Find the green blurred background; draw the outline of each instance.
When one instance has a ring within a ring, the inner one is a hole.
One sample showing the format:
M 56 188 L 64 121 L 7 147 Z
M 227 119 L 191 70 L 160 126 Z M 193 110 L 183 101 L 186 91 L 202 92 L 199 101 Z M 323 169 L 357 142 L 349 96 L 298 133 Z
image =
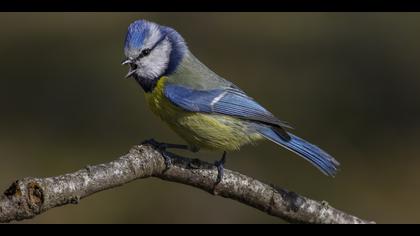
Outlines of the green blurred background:
M 51 176 L 77 170 L 87 165 L 110 161 L 127 152 L 131 146 L 151 137 L 168 142 L 183 142 L 148 111 L 141 88 L 132 80 L 123 80 L 128 68 L 120 66 L 123 57 L 123 42 L 128 25 L 134 20 L 142 18 L 173 27 L 185 37 L 192 52 L 218 74 L 232 81 L 282 119 L 288 121 L 296 128 L 295 133 L 317 144 L 335 156 L 343 164 L 336 178 L 328 178 L 302 159 L 268 142 L 231 154 L 226 167 L 265 181 L 276 184 L 318 200 L 325 200 L 335 207 L 364 218 L 383 223 L 420 223 L 420 174 L 419 169 L 420 107 L 420 32 L 419 28 L 420 14 L 416 13 L 129 13 L 0 13 L 0 115 L 0 189 L 6 189 L 13 180 L 28 176 Z M 213 196 L 195 188 L 154 179 L 145 179 L 91 196 L 76 206 L 72 205 L 54 209 L 26 223 L 283 223 L 278 219 L 231 200 Z M 205 152 L 192 156 L 211 161 L 220 158 L 220 153 Z

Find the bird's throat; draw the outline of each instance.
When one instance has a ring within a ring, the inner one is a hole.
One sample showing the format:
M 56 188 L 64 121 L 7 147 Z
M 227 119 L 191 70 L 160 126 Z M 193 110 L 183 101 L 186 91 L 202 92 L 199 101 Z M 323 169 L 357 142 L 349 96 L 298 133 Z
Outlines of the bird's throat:
M 153 90 L 156 86 L 159 79 L 159 78 L 154 79 L 150 79 L 144 78 L 138 76 L 134 76 L 135 79 L 143 89 L 146 93 L 149 93 L 153 91 Z

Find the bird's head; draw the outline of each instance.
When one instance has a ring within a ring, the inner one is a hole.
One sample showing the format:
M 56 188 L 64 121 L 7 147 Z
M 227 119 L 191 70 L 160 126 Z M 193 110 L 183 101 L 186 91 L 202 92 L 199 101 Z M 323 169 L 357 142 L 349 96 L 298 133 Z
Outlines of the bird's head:
M 155 23 L 142 20 L 138 20 L 129 25 L 125 40 L 124 51 L 126 58 L 122 63 L 124 65 L 129 65 L 130 69 L 126 77 L 134 77 L 141 83 L 147 84 L 152 83 L 162 76 L 170 74 L 176 70 L 187 50 L 186 44 L 181 35 L 171 28 L 159 25 Z

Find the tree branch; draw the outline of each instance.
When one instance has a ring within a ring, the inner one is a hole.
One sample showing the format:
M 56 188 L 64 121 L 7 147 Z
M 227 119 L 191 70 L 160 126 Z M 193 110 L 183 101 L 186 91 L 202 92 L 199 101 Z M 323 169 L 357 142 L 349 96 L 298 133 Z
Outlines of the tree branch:
M 97 192 L 116 187 L 140 178 L 156 177 L 165 180 L 184 184 L 199 188 L 210 193 L 235 200 L 258 209 L 270 215 L 295 223 L 375 223 L 363 220 L 338 210 L 323 202 L 319 202 L 271 185 L 266 184 L 245 175 L 226 169 L 222 181 L 216 186 L 217 170 L 214 165 L 199 160 L 180 157 L 172 154 L 172 166 L 166 170 L 163 156 L 151 145 L 139 145 L 132 148 L 129 153 L 110 163 L 89 166 L 76 172 L 55 177 L 43 178 L 24 178 L 13 183 L 3 194 L 0 198 L 0 219 L 2 223 L 32 218 L 55 207 L 70 204 L 76 204 L 82 199 Z

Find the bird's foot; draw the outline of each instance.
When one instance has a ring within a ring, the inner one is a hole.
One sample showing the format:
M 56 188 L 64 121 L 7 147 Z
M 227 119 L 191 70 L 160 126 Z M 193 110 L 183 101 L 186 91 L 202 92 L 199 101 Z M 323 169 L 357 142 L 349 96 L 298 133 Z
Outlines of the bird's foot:
M 215 184 L 215 186 L 219 184 L 222 180 L 224 175 L 224 165 L 226 161 L 226 157 L 227 153 L 225 152 L 223 152 L 223 154 L 222 158 L 214 163 L 217 168 L 218 172 L 217 178 Z
M 164 157 L 165 169 L 166 170 L 170 169 L 171 166 L 172 168 L 172 159 L 169 153 L 165 151 L 161 151 L 162 156 Z
M 166 149 L 178 149 L 189 150 L 189 147 L 186 145 L 176 144 L 162 143 L 157 141 L 153 139 L 150 139 L 143 142 L 141 143 L 144 144 L 148 144 L 154 147 L 160 152 L 164 159 L 165 165 L 167 171 L 172 165 L 172 158 L 170 153 L 166 151 L 168 150 Z
M 151 145 L 160 150 L 165 151 L 167 150 L 165 149 L 179 149 L 188 150 L 190 149 L 189 146 L 180 144 L 176 144 L 164 143 L 159 142 L 153 139 L 150 139 L 143 142 L 141 143 L 143 144 L 147 144 Z

